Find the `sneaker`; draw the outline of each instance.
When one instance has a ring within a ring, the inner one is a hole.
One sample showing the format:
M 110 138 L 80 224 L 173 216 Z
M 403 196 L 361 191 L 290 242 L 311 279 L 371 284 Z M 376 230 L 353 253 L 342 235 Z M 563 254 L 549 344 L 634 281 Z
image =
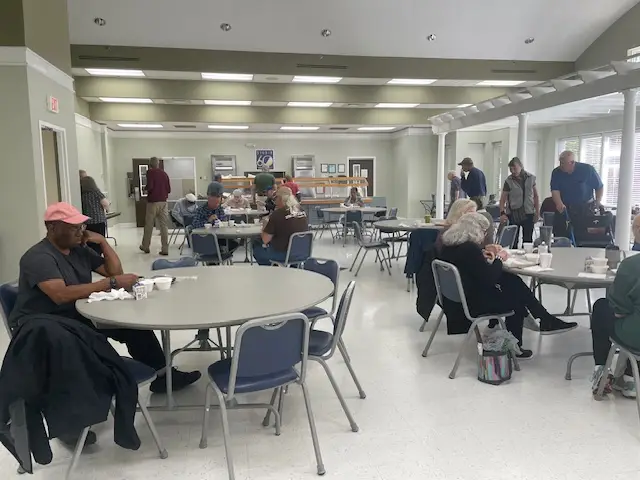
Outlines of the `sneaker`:
M 81 432 L 75 434 L 67 434 L 59 436 L 58 438 L 63 444 L 69 448 L 75 449 L 76 446 L 81 435 Z M 85 440 L 84 447 L 88 446 L 93 445 L 97 442 L 97 436 L 93 431 L 89 430 Z
M 531 315 L 527 315 L 524 320 L 524 325 L 523 323 L 524 328 L 529 330 L 532 331 L 538 332 L 540 331 L 540 327 L 533 317 Z
M 149 254 L 150 252 L 151 251 L 147 248 L 145 248 L 141 245 L 140 244 L 139 249 L 146 254 Z
M 602 377 L 604 373 L 604 365 L 597 365 L 594 369 L 591 380 L 592 384 L 592 392 L 595 396 L 597 394 L 598 388 Z M 609 394 L 612 392 L 612 388 L 611 381 L 613 377 L 609 374 L 602 394 Z
M 200 379 L 201 375 L 200 371 L 182 372 L 174 368 L 172 371 L 172 384 L 174 392 L 181 390 L 194 383 Z M 166 379 L 164 374 L 152 382 L 150 386 L 151 393 L 166 393 Z
M 633 377 L 628 375 L 624 375 L 616 379 L 613 383 L 612 388 L 615 390 L 620 392 L 624 397 L 628 398 L 635 399 L 637 395 L 636 390 L 636 386 Z
M 562 333 L 575 329 L 578 325 L 577 322 L 565 322 L 554 316 L 549 316 L 549 319 L 541 320 L 540 325 L 540 335 L 550 335 Z
M 164 251 L 160 251 L 159 254 L 159 255 L 164 256 L 168 256 L 169 254 L 169 253 Z
M 522 360 L 531 359 L 533 356 L 533 352 L 532 350 L 524 349 L 520 348 L 521 352 L 520 354 L 516 354 L 516 358 L 519 359 L 524 359 Z

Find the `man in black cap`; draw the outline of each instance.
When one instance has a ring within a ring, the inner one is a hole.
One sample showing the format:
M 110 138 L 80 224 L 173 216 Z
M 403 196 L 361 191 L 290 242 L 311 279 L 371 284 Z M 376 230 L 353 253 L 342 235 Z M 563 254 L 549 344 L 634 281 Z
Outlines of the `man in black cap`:
M 461 180 L 461 188 L 471 200 L 478 202 L 484 203 L 484 198 L 487 193 L 486 179 L 484 173 L 479 169 L 474 167 L 473 160 L 467 156 L 458 165 L 462 167 Z

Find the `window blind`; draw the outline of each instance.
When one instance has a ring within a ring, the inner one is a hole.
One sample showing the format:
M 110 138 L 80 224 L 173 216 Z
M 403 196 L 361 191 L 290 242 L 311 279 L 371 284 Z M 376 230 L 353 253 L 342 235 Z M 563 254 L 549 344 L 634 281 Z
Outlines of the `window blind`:
M 622 137 L 620 132 L 613 132 L 604 135 L 603 155 L 602 156 L 603 162 L 601 175 L 604 188 L 603 202 L 607 205 L 617 205 L 618 201 L 619 169 L 620 162 L 621 144 Z
M 580 162 L 591 165 L 601 174 L 602 146 L 603 148 L 603 137 L 600 133 L 599 135 L 590 136 L 581 138 L 580 151 Z
M 566 138 L 558 140 L 558 155 L 564 151 L 568 150 L 573 152 L 576 156 L 576 158 L 579 158 L 580 146 L 580 141 L 579 137 L 569 137 L 571 138 Z

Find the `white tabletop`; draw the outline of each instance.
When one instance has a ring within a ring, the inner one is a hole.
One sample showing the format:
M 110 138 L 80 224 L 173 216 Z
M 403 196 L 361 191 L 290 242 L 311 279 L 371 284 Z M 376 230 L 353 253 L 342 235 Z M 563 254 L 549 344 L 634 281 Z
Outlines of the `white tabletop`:
M 258 216 L 265 215 L 269 212 L 265 211 L 262 211 L 254 209 L 226 209 L 225 212 L 227 215 L 234 216 Z
M 554 270 L 538 272 L 517 268 L 504 267 L 505 270 L 519 275 L 529 276 L 545 280 L 577 285 L 607 286 L 613 283 L 615 276 L 614 272 L 609 271 L 604 279 L 600 278 L 589 278 L 577 276 L 584 271 L 586 257 L 604 257 L 605 249 L 591 248 L 565 248 L 557 247 L 549 249 L 553 255 L 551 268 Z M 626 252 L 627 256 L 636 252 Z
M 154 290 L 147 299 L 105 301 L 89 303 L 85 300 L 78 300 L 75 307 L 83 316 L 99 323 L 128 328 L 164 330 L 200 329 L 239 325 L 249 320 L 269 316 L 302 311 L 329 298 L 333 291 L 333 283 L 325 276 L 300 269 L 253 266 L 217 266 L 185 268 L 148 272 L 148 276 L 163 274 L 179 277 L 198 276 L 197 280 L 184 280 L 177 282 L 167 291 Z
M 320 209 L 324 212 L 329 213 L 336 213 L 343 214 L 349 211 L 361 211 L 366 214 L 367 213 L 372 214 L 382 212 L 386 212 L 387 209 L 383 207 L 370 207 L 364 206 L 366 207 L 331 207 Z
M 220 238 L 240 238 L 259 237 L 262 231 L 262 226 L 253 224 L 245 224 L 245 226 L 238 225 L 226 227 L 213 227 L 209 229 L 203 228 L 193 229 L 191 234 L 204 235 L 216 234 Z
M 401 219 L 387 220 L 382 220 L 374 223 L 374 228 L 383 229 L 390 231 L 413 231 L 425 229 L 432 229 L 441 230 L 445 228 L 442 220 L 432 220 L 432 222 L 428 224 L 424 223 L 424 218 L 420 219 L 409 219 L 399 218 Z

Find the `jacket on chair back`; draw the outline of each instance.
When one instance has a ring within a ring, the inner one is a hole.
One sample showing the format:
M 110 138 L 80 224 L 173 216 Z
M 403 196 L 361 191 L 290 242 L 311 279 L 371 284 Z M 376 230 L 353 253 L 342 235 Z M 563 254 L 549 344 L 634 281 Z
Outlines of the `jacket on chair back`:
M 112 398 L 116 400 L 114 435 L 115 442 L 122 447 L 135 450 L 139 448 L 140 442 L 134 426 L 134 418 L 137 404 L 138 388 L 120 357 L 108 342 L 106 337 L 91 327 L 74 320 L 52 315 L 33 315 L 24 319 L 22 325 L 15 331 L 4 359 L 0 375 L 0 440 L 18 460 L 9 427 L 11 422 L 10 407 L 17 402 L 24 401 L 30 450 L 38 463 L 45 464 L 51 461 L 51 452 L 47 438 L 55 438 L 65 434 L 81 432 L 83 428 L 106 421 Z M 47 420 L 48 436 L 45 431 L 42 416 Z

